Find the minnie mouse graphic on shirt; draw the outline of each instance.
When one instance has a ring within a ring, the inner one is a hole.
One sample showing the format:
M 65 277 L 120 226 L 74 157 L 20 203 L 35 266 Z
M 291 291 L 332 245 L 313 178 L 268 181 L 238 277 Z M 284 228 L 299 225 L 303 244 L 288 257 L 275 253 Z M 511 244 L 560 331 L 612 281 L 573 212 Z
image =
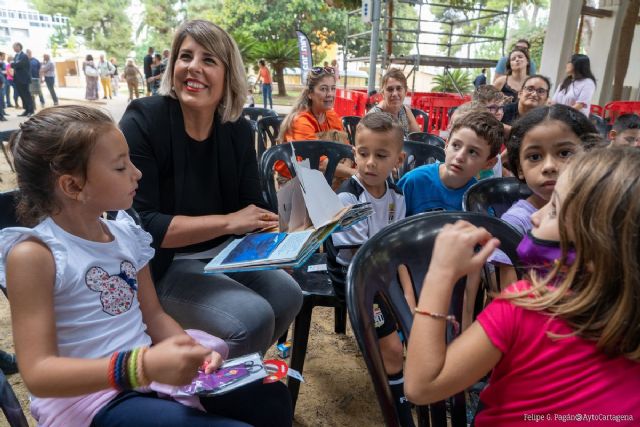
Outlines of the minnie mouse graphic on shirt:
M 120 265 L 120 273 L 116 275 L 111 275 L 101 267 L 90 267 L 85 276 L 86 286 L 93 291 L 100 292 L 100 299 L 104 312 L 110 315 L 115 316 L 123 313 L 129 310 L 133 302 L 137 288 L 136 274 L 136 270 L 132 263 L 128 261 L 122 261 Z

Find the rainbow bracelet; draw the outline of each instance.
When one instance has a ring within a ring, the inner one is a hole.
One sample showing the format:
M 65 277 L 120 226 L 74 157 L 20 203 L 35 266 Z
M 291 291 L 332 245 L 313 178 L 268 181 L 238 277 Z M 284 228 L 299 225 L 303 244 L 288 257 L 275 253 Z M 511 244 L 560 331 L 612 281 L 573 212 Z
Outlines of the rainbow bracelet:
M 128 378 L 132 388 L 134 389 L 139 387 L 136 376 L 137 355 L 140 350 L 141 349 L 137 348 L 132 350 L 128 365 Z
M 146 377 L 144 371 L 143 360 L 145 354 L 149 347 L 142 347 L 139 352 L 136 370 L 138 384 L 141 386 L 145 386 L 149 385 L 150 381 Z

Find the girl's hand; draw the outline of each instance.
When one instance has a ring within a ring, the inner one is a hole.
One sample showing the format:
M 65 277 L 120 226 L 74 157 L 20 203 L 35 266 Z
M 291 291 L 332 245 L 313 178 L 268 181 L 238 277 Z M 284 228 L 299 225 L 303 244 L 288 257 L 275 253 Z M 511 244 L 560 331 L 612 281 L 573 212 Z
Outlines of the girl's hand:
M 209 358 L 208 356 L 205 362 L 206 364 L 205 370 L 204 370 L 206 374 L 210 374 L 212 373 L 220 367 L 224 361 L 222 357 L 218 352 L 212 351 Z
M 154 381 L 165 384 L 178 386 L 189 384 L 196 375 L 199 368 L 203 363 L 207 357 L 212 355 L 212 351 L 200 345 L 192 338 L 185 334 L 171 337 L 150 348 L 145 354 L 143 364 L 145 374 L 150 381 Z
M 258 207 L 252 204 L 239 211 L 227 215 L 229 233 L 234 234 L 244 234 L 259 229 L 268 228 L 278 226 L 278 215 L 275 214 L 269 211 Z
M 490 255 L 499 245 L 499 240 L 494 238 L 486 229 L 477 227 L 465 221 L 458 221 L 454 224 L 448 224 L 443 227 L 436 239 L 429 269 L 429 274 L 435 274 L 447 276 L 454 283 L 460 278 L 480 269 Z M 476 253 L 476 246 L 482 247 Z

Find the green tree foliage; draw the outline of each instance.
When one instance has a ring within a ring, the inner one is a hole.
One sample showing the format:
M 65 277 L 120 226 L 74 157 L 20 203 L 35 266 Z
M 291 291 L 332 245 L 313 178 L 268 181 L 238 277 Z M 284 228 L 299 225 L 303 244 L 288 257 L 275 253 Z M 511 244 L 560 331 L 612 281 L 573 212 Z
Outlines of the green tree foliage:
M 159 51 L 170 47 L 175 30 L 179 24 L 180 15 L 178 11 L 180 4 L 175 0 L 142 0 L 142 4 L 144 8 L 143 18 L 140 26 L 137 30 L 137 36 L 146 31 L 146 37 L 143 43 L 145 52 L 148 46 L 153 46 Z
M 476 10 L 467 10 L 436 7 L 432 8 L 432 12 L 436 19 L 444 22 L 454 22 L 453 29 L 454 35 L 450 40 L 452 44 L 470 42 L 471 38 L 464 36 L 471 35 L 482 35 L 500 38 L 504 36 L 505 16 L 490 16 L 487 10 L 507 11 L 511 2 L 510 29 L 505 49 L 505 55 L 518 38 L 527 38 L 532 44 L 531 55 L 533 60 L 539 65 L 544 37 L 545 25 L 538 23 L 538 14 L 541 8 L 548 7 L 548 0 L 448 0 L 441 3 L 453 6 L 472 8 Z M 502 56 L 502 43 L 498 41 L 486 41 L 476 46 L 476 57 L 497 59 Z M 454 55 L 467 47 L 454 44 L 451 48 L 451 54 Z M 439 39 L 444 45 L 450 41 L 446 35 Z M 448 54 L 448 46 L 443 46 L 439 50 L 444 54 Z M 449 25 L 442 25 L 441 30 L 449 30 Z M 464 20 L 472 20 L 465 24 Z M 474 18 L 485 17 L 481 19 Z
M 417 19 L 418 15 L 413 6 L 394 0 L 393 13 L 392 11 L 393 20 L 390 40 L 394 40 L 391 53 L 397 57 L 403 55 L 409 54 L 415 46 L 418 24 L 405 19 Z M 361 38 L 355 39 L 350 39 L 348 43 L 348 53 L 350 57 L 368 57 L 370 53 L 370 35 L 366 35 Z M 349 18 L 349 34 L 356 34 L 371 30 L 371 24 L 364 24 L 361 20 L 360 15 L 356 15 Z M 381 54 L 386 47 L 389 32 L 381 30 L 379 40 L 379 51 Z M 388 12 L 386 1 L 382 6 L 384 8 L 383 15 Z M 407 30 L 411 32 L 397 31 L 393 30 Z
M 451 71 L 449 76 L 446 72 L 433 78 L 435 85 L 430 90 L 434 92 L 444 92 L 455 93 L 457 92 L 453 82 L 455 82 L 455 86 L 463 93 L 467 93 L 471 92 L 473 88 L 472 81 L 472 77 L 470 73 L 461 69 L 455 69 Z
M 83 37 L 89 48 L 106 51 L 108 56 L 113 56 L 124 59 L 133 46 L 131 39 L 131 23 L 125 11 L 130 6 L 130 0 L 103 0 L 99 2 L 91 0 L 33 0 L 34 5 L 39 12 L 47 14 L 61 14 L 69 17 L 72 30 Z
M 255 47 L 255 55 L 266 60 L 272 67 L 274 78 L 278 85 L 278 92 L 279 96 L 287 96 L 283 70 L 286 68 L 298 65 L 298 49 L 296 40 L 289 39 L 287 40 L 270 40 L 258 43 Z

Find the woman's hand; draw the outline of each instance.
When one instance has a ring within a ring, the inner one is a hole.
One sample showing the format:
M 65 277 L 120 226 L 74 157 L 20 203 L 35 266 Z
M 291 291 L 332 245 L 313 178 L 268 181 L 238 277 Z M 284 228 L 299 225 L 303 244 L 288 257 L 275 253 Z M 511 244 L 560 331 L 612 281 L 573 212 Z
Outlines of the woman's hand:
M 278 215 L 266 210 L 251 204 L 243 209 L 227 215 L 228 222 L 227 227 L 230 234 L 244 234 L 259 229 L 268 228 L 278 226 Z
M 150 348 L 145 354 L 143 364 L 145 374 L 149 380 L 170 385 L 185 385 L 190 383 L 196 375 L 199 368 L 212 353 L 210 350 L 200 345 L 192 338 L 185 334 L 171 337 Z
M 446 276 L 453 283 L 462 277 L 480 269 L 494 250 L 499 246 L 499 241 L 493 237 L 486 229 L 477 227 L 465 221 L 457 221 L 457 223 L 445 225 L 436 238 L 428 274 L 437 274 L 441 277 Z M 475 249 L 480 245 L 479 251 Z

